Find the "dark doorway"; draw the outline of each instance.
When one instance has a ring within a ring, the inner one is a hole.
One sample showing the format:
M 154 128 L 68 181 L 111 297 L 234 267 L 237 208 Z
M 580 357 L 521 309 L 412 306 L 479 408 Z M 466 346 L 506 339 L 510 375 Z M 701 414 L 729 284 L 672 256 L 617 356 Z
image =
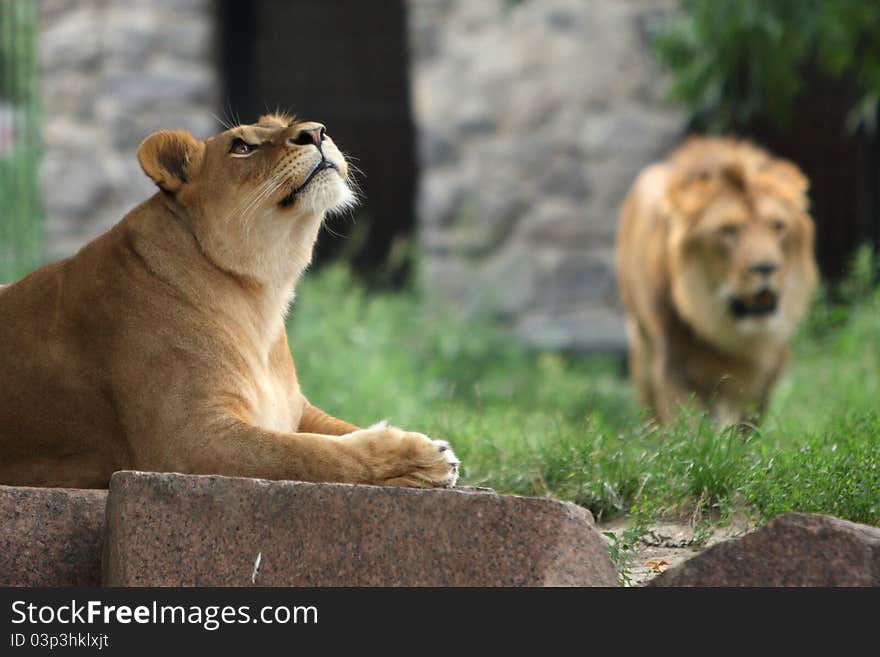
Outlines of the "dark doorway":
M 788 124 L 784 126 L 760 118 L 738 127 L 737 133 L 752 138 L 775 154 L 795 161 L 810 179 L 810 197 L 813 216 L 816 222 L 816 251 L 823 278 L 833 282 L 846 275 L 851 258 L 857 248 L 866 243 L 880 248 L 880 137 L 863 127 L 854 130 L 847 126 L 848 113 L 856 98 L 853 85 L 844 80 L 832 80 L 814 72 L 807 72 L 803 92 L 794 104 Z
M 416 155 L 409 91 L 405 1 L 363 2 L 359 0 L 259 0 L 252 2 L 220 0 L 223 71 L 229 108 L 243 122 L 255 121 L 259 115 L 279 109 L 326 124 L 329 134 L 362 173 L 357 176 L 364 200 L 352 218 L 344 217 L 331 220 L 315 251 L 318 264 L 343 255 L 350 259 L 358 270 L 374 279 L 399 283 L 407 276 L 408 244 L 415 222 Z

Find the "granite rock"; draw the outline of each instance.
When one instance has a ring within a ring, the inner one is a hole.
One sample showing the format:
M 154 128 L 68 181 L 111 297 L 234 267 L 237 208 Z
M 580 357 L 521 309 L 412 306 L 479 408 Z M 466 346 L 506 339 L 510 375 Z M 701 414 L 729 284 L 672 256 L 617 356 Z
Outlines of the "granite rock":
M 473 489 L 426 490 L 339 484 L 317 484 L 208 476 L 120 472 L 111 479 L 107 538 L 104 556 L 104 584 L 114 586 L 617 586 L 617 573 L 589 512 L 573 504 L 543 499 L 509 496 Z
M 715 545 L 684 563 L 661 574 L 650 582 L 648 586 L 699 587 L 835 587 L 880 586 L 880 529 L 818 514 L 789 513 L 778 516 L 764 527 L 741 538 L 726 541 Z
M 97 586 L 101 584 L 101 559 L 107 491 L 0 486 L 0 586 L 26 587 Z

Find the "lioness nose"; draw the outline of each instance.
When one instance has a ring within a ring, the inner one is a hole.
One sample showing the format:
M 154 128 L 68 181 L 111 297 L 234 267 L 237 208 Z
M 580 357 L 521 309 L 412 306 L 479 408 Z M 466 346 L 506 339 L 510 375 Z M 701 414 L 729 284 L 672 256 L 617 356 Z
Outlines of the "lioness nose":
M 752 272 L 763 276 L 768 276 L 774 272 L 778 269 L 778 265 L 770 262 L 763 262 L 751 266 L 750 269 Z
M 326 132 L 324 126 L 320 126 L 316 127 L 300 130 L 298 134 L 290 139 L 290 143 L 301 145 L 306 145 L 313 144 L 319 147 L 324 138 Z

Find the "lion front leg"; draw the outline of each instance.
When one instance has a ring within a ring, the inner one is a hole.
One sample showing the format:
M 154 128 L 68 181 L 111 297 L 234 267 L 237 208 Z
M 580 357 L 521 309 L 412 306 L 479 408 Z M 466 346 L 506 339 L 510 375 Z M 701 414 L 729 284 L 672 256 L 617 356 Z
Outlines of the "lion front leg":
M 693 393 L 683 381 L 681 375 L 667 359 L 657 358 L 653 364 L 651 375 L 651 392 L 654 412 L 663 425 L 673 423 L 684 407 L 701 406 L 702 402 L 699 397 L 695 398 Z

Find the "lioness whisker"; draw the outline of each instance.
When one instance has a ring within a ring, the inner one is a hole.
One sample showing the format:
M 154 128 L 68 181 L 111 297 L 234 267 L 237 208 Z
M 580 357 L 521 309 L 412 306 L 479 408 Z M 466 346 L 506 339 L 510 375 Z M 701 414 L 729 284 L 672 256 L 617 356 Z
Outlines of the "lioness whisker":
M 212 112 L 211 115 L 224 129 L 229 130 L 233 127 L 230 123 L 219 116 L 216 113 Z
M 246 227 L 246 236 L 249 237 L 251 226 L 257 210 L 264 201 L 269 198 L 280 188 L 284 181 L 276 178 L 270 178 L 262 187 L 259 192 L 247 207 L 243 210 L 241 215 Z
M 262 201 L 274 192 L 273 186 L 276 182 L 272 177 L 262 183 L 245 198 L 241 203 L 237 204 L 233 210 L 227 214 L 227 219 L 236 214 L 249 224 L 248 218 L 250 213 L 256 209 Z

